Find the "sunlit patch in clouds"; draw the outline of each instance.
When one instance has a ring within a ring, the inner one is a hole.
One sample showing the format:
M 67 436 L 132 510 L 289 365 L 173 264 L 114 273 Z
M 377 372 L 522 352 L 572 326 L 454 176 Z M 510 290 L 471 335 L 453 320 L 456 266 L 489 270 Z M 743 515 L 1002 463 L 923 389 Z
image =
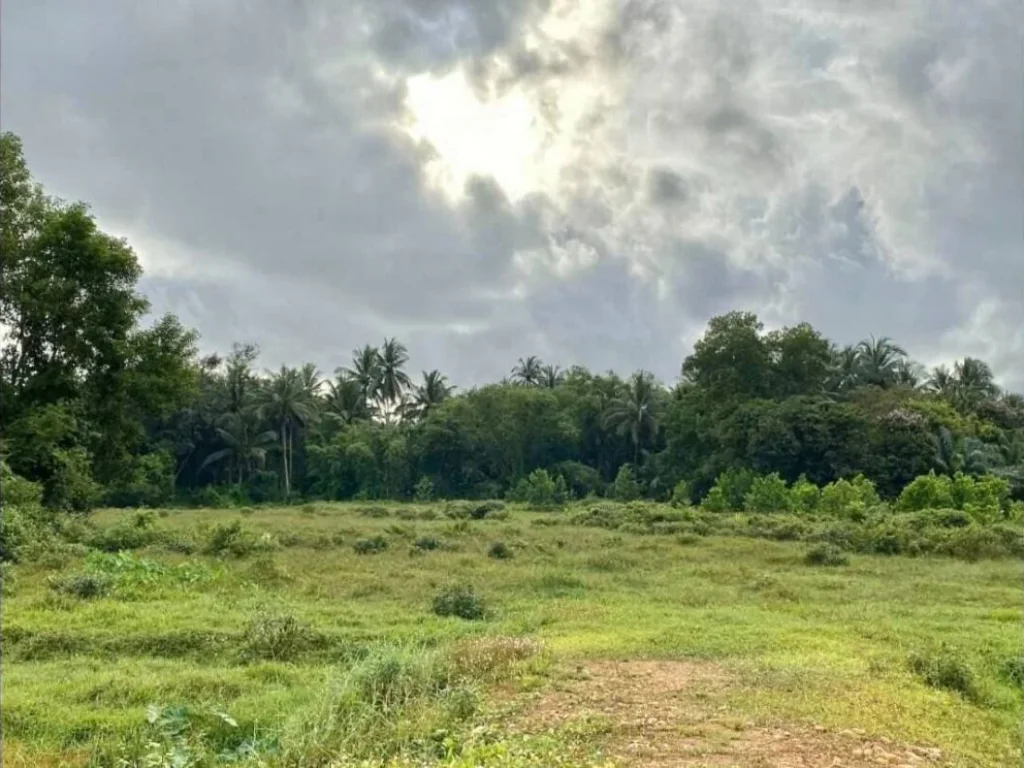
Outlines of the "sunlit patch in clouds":
M 30 165 L 51 191 L 91 202 L 102 223 L 125 222 L 149 274 L 155 303 L 194 319 L 211 345 L 224 346 L 230 333 L 267 341 L 268 363 L 300 362 L 299 348 L 331 370 L 346 350 L 386 333 L 407 339 L 416 366 L 444 368 L 460 385 L 500 377 L 520 354 L 622 369 L 645 364 L 668 380 L 711 314 L 749 308 L 772 325 L 808 320 L 841 343 L 890 334 L 926 363 L 971 353 L 988 356 L 1004 384 L 1024 389 L 1024 266 L 1019 216 L 1024 204 L 1024 93 L 1020 90 L 1024 29 L 1019 0 L 737 0 L 351 0 L 254 5 L 240 0 L 176 3 L 170 25 L 162 5 L 127 11 L 120 0 L 5 3 L 3 101 L 6 127 L 22 135 Z M 238 325 L 216 321 L 234 311 Z M 289 280 L 288 302 L 276 300 Z

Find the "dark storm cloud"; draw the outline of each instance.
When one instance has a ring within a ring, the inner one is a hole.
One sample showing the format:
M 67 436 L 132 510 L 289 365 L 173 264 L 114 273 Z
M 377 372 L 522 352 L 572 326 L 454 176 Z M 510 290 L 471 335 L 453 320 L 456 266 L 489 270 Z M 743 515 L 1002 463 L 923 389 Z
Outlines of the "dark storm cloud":
M 223 348 L 236 339 L 260 341 L 268 365 L 311 359 L 332 370 L 359 344 L 396 333 L 408 342 L 417 367 L 444 369 L 461 385 L 502 376 L 520 354 L 623 370 L 644 366 L 671 381 L 688 344 L 712 314 L 744 307 L 774 322 L 812 321 L 839 341 L 888 333 L 928 362 L 971 353 L 990 358 L 1004 383 L 1024 390 L 1024 263 L 1020 217 L 1024 199 L 1022 18 L 1014 2 L 772 2 L 729 6 L 707 0 L 610 0 L 598 29 L 560 37 L 545 24 L 546 17 L 589 6 L 545 0 L 389 0 L 338 4 L 308 0 L 284 3 L 9 0 L 3 4 L 0 91 L 4 127 L 22 135 L 30 167 L 51 192 L 90 201 L 103 224 L 133 238 L 149 271 L 142 284 L 157 310 L 173 310 L 202 331 L 207 346 Z M 543 188 L 518 199 L 487 176 L 469 177 L 457 204 L 430 185 L 425 169 L 434 150 L 403 133 L 407 76 L 463 72 L 482 100 L 525 94 L 553 143 L 572 131 L 555 189 Z M 601 91 L 581 113 L 571 112 L 576 87 Z

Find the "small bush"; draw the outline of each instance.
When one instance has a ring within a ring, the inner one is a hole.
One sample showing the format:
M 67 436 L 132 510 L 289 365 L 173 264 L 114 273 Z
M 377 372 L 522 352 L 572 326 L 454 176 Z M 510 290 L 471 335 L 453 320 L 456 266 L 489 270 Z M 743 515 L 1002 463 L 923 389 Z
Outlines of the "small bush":
M 356 553 L 362 555 L 381 553 L 387 549 L 388 545 L 387 539 L 380 535 L 372 537 L 359 539 L 354 543 L 353 548 Z
M 931 472 L 927 475 L 918 476 L 903 488 L 896 502 L 897 508 L 904 511 L 916 511 L 932 508 L 951 508 L 956 507 L 953 496 L 953 482 L 951 478 Z
M 641 489 L 636 479 L 633 467 L 629 464 L 623 464 L 619 469 L 615 479 L 611 487 L 611 496 L 618 501 L 631 501 L 640 498 Z
M 744 508 L 749 512 L 789 512 L 792 507 L 792 498 L 785 482 L 777 472 L 766 476 L 755 478 L 751 484 L 750 489 L 744 497 Z
M 960 654 L 948 648 L 943 648 L 938 653 L 932 654 L 912 653 L 908 659 L 908 667 L 926 684 L 933 688 L 949 690 L 958 693 L 968 700 L 976 703 L 981 699 L 973 671 Z
M 512 551 L 503 541 L 497 541 L 491 545 L 488 551 L 488 556 L 494 559 L 510 559 L 513 555 Z
M 568 497 L 568 490 L 564 478 L 559 474 L 553 479 L 545 469 L 536 469 L 526 477 L 520 479 L 508 494 L 510 500 L 527 504 L 535 508 L 550 508 L 564 503 Z
M 432 608 L 434 614 L 443 617 L 456 617 L 468 620 L 479 620 L 484 618 L 486 611 L 482 599 L 477 596 L 470 585 L 454 584 L 443 587 L 433 599 Z
M 689 506 L 692 502 L 692 494 L 690 486 L 686 481 L 680 480 L 674 487 L 671 494 L 670 503 L 675 507 Z
M 1015 687 L 1018 691 L 1024 688 L 1024 657 L 1016 656 L 1004 659 L 999 668 L 999 674 L 1002 679 Z
M 439 550 L 442 546 L 442 542 L 434 536 L 424 536 L 419 538 L 414 542 L 414 546 L 417 550 L 428 551 Z
M 81 599 L 91 599 L 105 596 L 110 593 L 114 585 L 114 579 L 110 575 L 101 573 L 73 572 L 50 580 L 49 585 L 56 592 Z
M 277 661 L 291 661 L 316 645 L 320 637 L 309 626 L 290 615 L 277 615 L 260 614 L 250 620 L 241 637 L 241 656 L 246 661 L 264 660 Z
M 217 524 L 212 530 L 203 549 L 206 554 L 218 556 L 229 555 L 236 557 L 244 557 L 256 551 L 264 551 L 275 548 L 276 542 L 268 533 L 258 537 L 236 520 L 228 523 Z
M 830 544 L 820 544 L 809 550 L 804 557 L 804 562 L 808 565 L 816 566 L 835 567 L 847 565 L 849 561 L 847 554 L 837 546 Z
M 428 502 L 434 498 L 434 485 L 429 477 L 423 475 L 417 482 L 414 487 L 414 500 L 421 503 Z

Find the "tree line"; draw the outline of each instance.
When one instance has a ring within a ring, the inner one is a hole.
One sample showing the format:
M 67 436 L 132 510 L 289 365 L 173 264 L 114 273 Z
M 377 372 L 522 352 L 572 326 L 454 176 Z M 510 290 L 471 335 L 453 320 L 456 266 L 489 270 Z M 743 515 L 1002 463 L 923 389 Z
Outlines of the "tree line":
M 199 356 L 196 333 L 170 314 L 146 325 L 147 302 L 136 290 L 141 269 L 129 245 L 100 231 L 85 206 L 52 199 L 30 177 L 16 136 L 0 136 L 0 241 L 4 264 L 0 306 L 3 457 L 13 472 L 40 483 L 49 506 L 83 510 L 95 504 L 244 503 L 301 498 L 503 497 L 535 470 L 543 469 L 576 497 L 606 493 L 624 471 L 644 497 L 667 498 L 683 481 L 695 500 L 704 497 L 723 473 L 740 470 L 821 485 L 862 473 L 890 498 L 921 474 L 1000 474 L 1024 490 L 1024 397 L 1000 390 L 987 363 L 971 357 L 927 372 L 890 338 L 868 338 L 855 345 L 837 346 L 806 323 L 768 332 L 751 312 L 734 312 L 713 318 L 672 382 L 660 382 L 647 370 L 627 375 L 547 364 L 534 355 L 521 356 L 502 381 L 460 391 L 441 371 L 410 372 L 406 347 L 394 337 L 354 350 L 349 360 L 327 375 L 312 364 L 262 371 L 256 344 L 238 344 L 223 354 Z

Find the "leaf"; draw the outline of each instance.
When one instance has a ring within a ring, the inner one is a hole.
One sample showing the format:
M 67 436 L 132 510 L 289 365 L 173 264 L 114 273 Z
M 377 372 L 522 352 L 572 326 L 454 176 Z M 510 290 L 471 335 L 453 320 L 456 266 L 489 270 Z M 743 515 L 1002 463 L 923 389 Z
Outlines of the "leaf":
M 155 704 L 151 704 L 146 707 L 146 719 L 149 724 L 155 724 L 160 718 L 163 713 L 163 708 Z

